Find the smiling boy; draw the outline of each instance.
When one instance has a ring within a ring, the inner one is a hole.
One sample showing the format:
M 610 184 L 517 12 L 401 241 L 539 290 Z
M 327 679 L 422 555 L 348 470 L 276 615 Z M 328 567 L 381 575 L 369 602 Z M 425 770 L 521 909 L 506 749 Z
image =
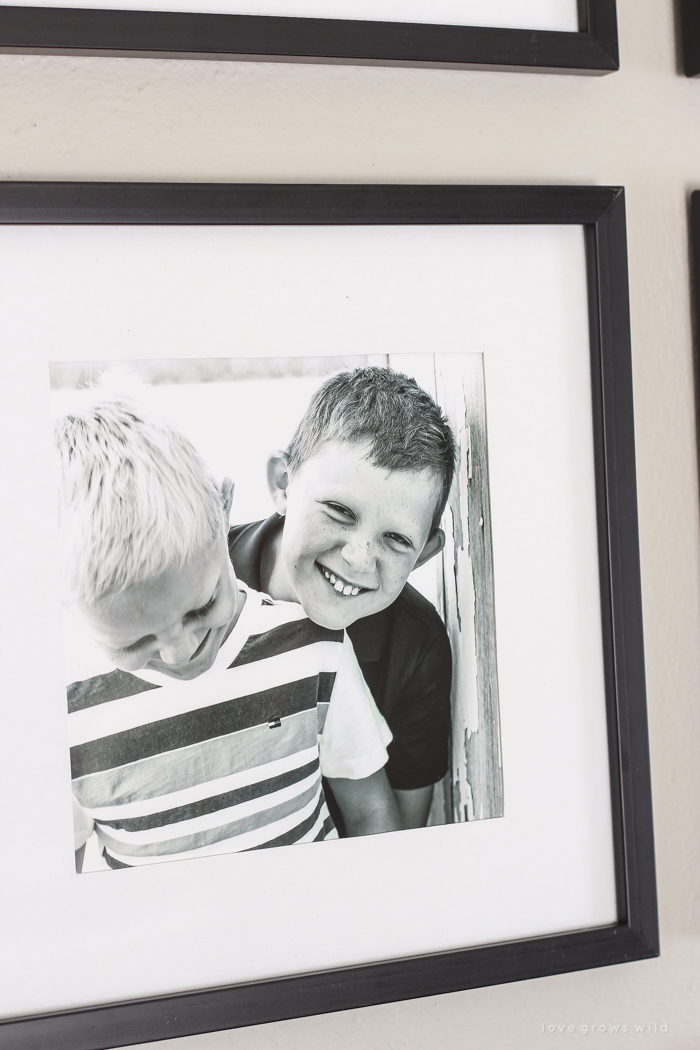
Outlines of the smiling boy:
M 79 870 L 85 843 L 96 831 L 102 866 L 114 868 L 329 838 L 336 833 L 323 796 L 322 774 L 328 779 L 352 835 L 399 829 L 400 818 L 383 769 L 391 736 L 360 674 L 350 642 L 343 631 L 311 623 L 299 605 L 274 601 L 238 583 L 225 543 L 233 486 L 217 486 L 190 442 L 169 424 L 149 417 L 126 398 L 96 398 L 58 422 L 55 430 L 60 463 L 60 521 L 66 597 L 96 646 L 96 663 L 87 675 L 69 675 L 68 696 L 76 842 Z
M 234 527 L 229 533 L 229 551 L 239 577 L 279 599 L 299 601 L 313 622 L 335 629 L 347 627 L 364 677 L 393 734 L 386 771 L 397 799 L 405 828 L 425 825 L 435 783 L 447 772 L 450 723 L 451 652 L 445 628 L 434 607 L 406 582 L 410 572 L 442 550 L 444 536 L 439 526 L 454 474 L 455 446 L 450 426 L 434 400 L 411 379 L 388 368 L 369 367 L 331 377 L 315 394 L 287 450 L 271 457 L 267 474 L 276 514 L 264 522 Z

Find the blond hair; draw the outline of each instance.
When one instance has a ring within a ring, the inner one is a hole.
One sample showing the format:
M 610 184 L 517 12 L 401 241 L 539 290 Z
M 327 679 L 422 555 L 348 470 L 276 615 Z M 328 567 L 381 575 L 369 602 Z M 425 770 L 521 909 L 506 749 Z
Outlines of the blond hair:
M 226 531 L 222 493 L 193 444 L 168 422 L 146 414 L 130 396 L 106 395 L 98 389 L 81 392 L 82 406 L 57 420 L 54 431 L 59 463 L 59 520 L 64 569 L 64 585 L 69 596 L 88 609 L 101 598 L 157 576 L 167 568 L 178 567 Z

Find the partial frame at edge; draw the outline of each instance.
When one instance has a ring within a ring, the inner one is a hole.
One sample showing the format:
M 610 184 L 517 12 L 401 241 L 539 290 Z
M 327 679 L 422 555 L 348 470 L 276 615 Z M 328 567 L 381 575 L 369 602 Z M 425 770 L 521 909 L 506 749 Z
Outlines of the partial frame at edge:
M 681 46 L 682 51 L 683 69 L 686 77 L 691 78 L 700 76 L 700 5 L 697 0 L 680 0 L 678 9 L 680 20 Z

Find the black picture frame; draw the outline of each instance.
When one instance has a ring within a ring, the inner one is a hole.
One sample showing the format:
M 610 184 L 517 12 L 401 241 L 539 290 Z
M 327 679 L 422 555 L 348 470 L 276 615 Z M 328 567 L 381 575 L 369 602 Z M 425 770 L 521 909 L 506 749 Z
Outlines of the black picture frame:
M 700 189 L 690 193 L 689 202 L 689 243 L 692 324 L 693 326 L 695 404 L 700 406 Z M 696 444 L 700 450 L 700 414 L 696 420 Z
M 700 75 L 700 5 L 697 0 L 679 0 L 678 10 L 680 18 L 681 41 L 684 75 L 690 78 Z
M 0 52 L 91 55 L 131 55 L 143 57 L 235 58 L 293 60 L 390 65 L 601 74 L 619 69 L 616 0 L 578 0 L 579 32 L 569 32 L 335 19 L 38 7 L 0 5 Z
M 97 1050 L 479 987 L 654 957 L 659 953 L 644 668 L 636 490 L 624 190 L 614 187 L 154 184 L 16 182 L 0 184 L 0 224 L 289 224 L 296 225 L 575 224 L 584 226 L 587 264 L 596 500 L 609 761 L 619 922 L 609 926 L 233 986 L 14 1019 L 0 1023 L 0 1043 L 5 1050 Z M 694 200 L 695 230 L 700 227 L 698 196 Z

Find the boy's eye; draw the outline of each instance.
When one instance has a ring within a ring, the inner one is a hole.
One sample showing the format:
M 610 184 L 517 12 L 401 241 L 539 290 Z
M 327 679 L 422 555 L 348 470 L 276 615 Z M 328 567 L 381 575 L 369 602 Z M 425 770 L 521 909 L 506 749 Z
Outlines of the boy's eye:
M 330 502 L 324 502 L 324 507 L 332 513 L 340 517 L 345 521 L 355 521 L 354 515 L 350 510 L 342 505 Z
M 413 543 L 406 537 L 399 534 L 390 533 L 386 535 L 388 540 L 406 550 L 413 549 Z
M 191 611 L 187 615 L 187 620 L 197 620 L 205 618 L 212 609 L 216 601 L 216 595 L 213 595 L 206 605 L 196 610 Z
M 145 648 L 156 639 L 154 635 L 149 635 L 126 647 L 122 647 L 115 651 L 122 655 L 130 655 L 135 654 Z M 218 595 L 214 594 L 206 604 L 197 610 L 193 610 L 187 613 L 185 618 L 188 622 L 205 618 L 210 612 L 216 603 Z
M 135 654 L 144 648 L 151 641 L 153 636 L 149 636 L 143 638 L 132 644 L 126 647 L 121 648 L 117 650 L 120 654 L 127 655 Z

